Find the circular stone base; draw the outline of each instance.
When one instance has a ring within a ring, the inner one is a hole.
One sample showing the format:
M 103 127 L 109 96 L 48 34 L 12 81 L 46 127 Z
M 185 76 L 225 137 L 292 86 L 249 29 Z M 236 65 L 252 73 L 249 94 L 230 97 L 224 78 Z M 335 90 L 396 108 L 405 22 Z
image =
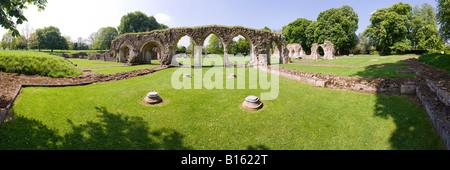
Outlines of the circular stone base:
M 256 111 L 262 108 L 263 107 L 263 103 L 259 101 L 256 103 L 249 103 L 245 101 L 242 103 L 242 107 L 247 110 L 252 111 Z
M 238 77 L 234 74 L 230 74 L 226 77 L 229 78 L 236 78 Z
M 184 73 L 183 78 L 191 78 L 193 77 L 189 74 L 185 74 Z
M 143 105 L 144 104 L 150 105 L 154 105 L 162 102 L 162 99 L 159 97 L 152 98 L 146 97 L 142 100 Z

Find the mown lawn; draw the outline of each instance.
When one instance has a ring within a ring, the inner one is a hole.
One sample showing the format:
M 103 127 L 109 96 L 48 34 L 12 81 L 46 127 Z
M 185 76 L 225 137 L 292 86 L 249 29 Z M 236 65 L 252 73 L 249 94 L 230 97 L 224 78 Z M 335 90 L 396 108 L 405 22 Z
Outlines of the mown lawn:
M 323 60 L 315 62 L 310 62 L 312 63 L 317 64 L 321 64 L 342 65 L 351 65 L 355 66 L 370 65 L 381 65 L 379 64 L 388 65 L 402 65 L 406 64 L 402 61 L 398 61 L 400 60 L 408 58 L 417 57 L 419 56 L 414 55 L 392 55 L 386 56 L 373 55 L 369 56 L 356 56 L 352 57 L 348 56 L 338 57 L 340 59 L 327 60 Z
M 399 74 L 396 72 L 400 69 L 406 69 L 410 66 L 394 67 L 355 67 L 351 68 L 345 67 L 338 67 L 316 66 L 307 65 L 293 64 L 280 64 L 281 67 L 303 71 L 320 73 L 332 75 L 338 75 L 356 77 L 379 78 L 390 78 L 405 77 L 414 76 L 414 74 Z
M 157 64 L 147 64 L 131 66 L 115 67 L 96 68 L 89 69 L 93 72 L 97 72 L 103 74 L 109 74 L 123 72 L 136 70 L 149 68 L 159 66 L 159 63 L 155 63 Z
M 450 55 L 448 54 L 427 54 L 420 56 L 418 59 L 418 61 L 432 66 L 435 67 L 446 70 L 449 74 L 450 72 Z
M 120 65 L 124 65 L 124 63 L 111 62 L 107 61 L 92 60 L 82 59 L 75 58 L 71 58 L 69 59 L 72 63 L 77 65 L 77 67 L 92 67 L 107 66 Z
M 424 110 L 406 96 L 394 96 L 361 94 L 317 87 L 279 77 L 279 96 L 274 100 L 263 100 L 264 108 L 256 112 L 247 111 L 241 108 L 244 98 L 250 95 L 258 96 L 265 91 L 259 84 L 257 89 L 250 89 L 248 74 L 251 69 L 246 68 L 246 89 L 174 89 L 171 83 L 172 75 L 179 68 L 169 68 L 152 74 L 120 81 L 80 86 L 52 88 L 44 87 L 28 87 L 23 89 L 12 110 L 13 118 L 2 125 L 0 132 L 0 149 L 194 149 L 198 150 L 213 149 L 354 149 L 444 149 L 441 142 Z M 151 106 L 143 105 L 141 101 L 149 91 L 157 91 L 164 100 L 162 104 Z M 225 83 L 227 72 L 223 71 L 218 78 L 222 75 Z M 210 73 L 209 69 L 203 69 L 203 76 Z M 189 81 L 200 75 L 191 70 L 193 77 Z M 239 72 L 235 71 L 238 77 L 244 76 Z M 183 79 L 176 76 L 174 80 Z M 224 68 L 210 68 L 219 70 Z

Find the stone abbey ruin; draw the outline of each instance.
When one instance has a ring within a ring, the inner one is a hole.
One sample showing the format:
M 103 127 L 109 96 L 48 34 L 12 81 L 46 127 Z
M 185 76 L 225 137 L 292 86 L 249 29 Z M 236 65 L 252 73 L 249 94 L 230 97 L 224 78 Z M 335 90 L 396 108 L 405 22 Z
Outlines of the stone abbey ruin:
M 211 34 L 215 34 L 220 40 L 223 45 L 224 51 L 224 65 L 228 66 L 228 46 L 236 36 L 240 35 L 246 38 L 250 46 L 250 56 L 252 56 L 249 66 L 262 65 L 270 65 L 270 57 L 260 57 L 261 53 L 271 57 L 271 48 L 275 43 L 278 52 L 277 56 L 280 56 L 280 63 L 289 63 L 289 57 L 286 47 L 286 43 L 280 34 L 266 31 L 247 28 L 237 26 L 233 27 L 223 26 L 201 26 L 203 27 L 181 28 L 173 28 L 143 33 L 135 33 L 125 34 L 119 37 L 111 43 L 111 49 L 107 52 L 102 54 L 92 55 L 93 59 L 98 59 L 108 61 L 116 61 L 131 64 L 149 64 L 156 56 L 160 56 L 160 61 L 161 65 L 169 65 L 173 62 L 172 58 L 176 53 L 177 44 L 180 39 L 185 36 L 189 36 L 194 43 L 195 54 L 201 54 L 202 46 L 206 38 Z
M 330 59 L 335 59 L 334 52 L 335 54 L 334 44 L 329 41 L 326 41 L 322 44 L 320 44 L 314 43 L 311 48 L 311 53 L 310 55 L 306 55 L 305 51 L 301 45 L 296 43 L 287 45 L 287 47 L 286 47 L 289 52 L 289 57 L 292 58 L 311 59 L 316 59 L 314 60 L 320 59 L 319 48 L 320 47 L 323 49 L 324 53 L 323 59 L 325 60 Z

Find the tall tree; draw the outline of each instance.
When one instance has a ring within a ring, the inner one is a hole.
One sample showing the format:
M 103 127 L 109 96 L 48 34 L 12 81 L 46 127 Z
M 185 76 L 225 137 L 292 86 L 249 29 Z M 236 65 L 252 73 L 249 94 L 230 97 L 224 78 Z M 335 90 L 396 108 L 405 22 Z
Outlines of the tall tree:
M 246 40 L 248 39 L 243 38 L 239 38 L 236 45 L 237 46 L 236 49 L 236 53 L 239 54 L 239 53 L 245 55 L 251 54 L 250 53 L 250 45 L 248 41 Z
M 299 44 L 305 49 L 309 49 L 314 42 L 313 36 L 309 36 L 306 34 L 310 33 L 311 35 L 311 31 L 307 32 L 308 27 L 311 25 L 312 21 L 302 18 L 298 18 L 298 19 L 290 23 L 282 28 L 282 33 L 286 42 L 290 44 L 294 43 L 298 43 Z M 314 30 L 313 29 L 312 34 L 314 34 Z
M 46 6 L 47 0 L 1 0 L 0 7 L 0 24 L 3 28 L 8 29 L 12 32 L 11 36 L 16 37 L 20 35 L 18 29 L 17 31 L 16 25 L 21 24 L 25 21 L 27 21 L 27 19 L 23 14 L 23 9 L 27 9 L 27 5 L 33 5 L 37 6 L 39 11 L 44 10 Z M 14 23 L 14 19 L 16 20 Z
M 107 27 L 103 28 L 100 28 L 96 34 L 95 36 L 95 40 L 93 43 L 93 48 L 96 49 L 107 50 L 110 48 L 111 44 L 112 41 L 118 36 L 118 32 L 116 28 L 112 27 Z
M 356 49 L 360 51 L 362 55 L 363 54 L 367 54 L 369 52 L 370 48 L 369 40 L 365 33 L 360 33 L 358 36 L 358 43 L 356 47 Z
M 446 41 L 448 42 L 450 39 L 450 0 L 437 0 L 438 5 L 437 6 L 437 20 L 440 25 L 440 29 L 439 29 L 441 37 Z
M 48 26 L 50 27 L 44 27 L 46 28 L 36 30 L 39 41 L 40 50 L 42 48 L 51 49 L 51 51 L 52 53 L 54 49 L 68 49 L 68 43 L 65 37 L 61 36 L 61 34 L 58 28 L 53 26 Z
M 334 8 L 324 11 L 320 13 L 317 19 L 317 23 L 315 33 L 315 42 L 320 44 L 327 40 L 332 42 L 339 54 L 348 53 L 348 51 L 356 46 L 357 42 L 357 36 L 355 32 L 358 28 L 358 23 L 359 19 L 358 16 L 352 7 L 345 5 L 339 8 Z
M 211 34 L 209 41 L 208 40 L 209 44 L 206 47 L 207 52 L 209 53 L 218 54 L 222 54 L 224 53 L 223 48 L 223 46 L 221 41 L 215 34 Z
M 444 44 L 441 38 L 440 38 L 436 20 L 436 15 L 434 7 L 429 4 L 423 3 L 420 8 L 418 4 L 413 8 L 412 13 L 412 18 L 411 22 L 412 26 L 412 30 L 409 37 L 412 43 L 411 45 L 416 49 L 440 49 L 444 48 Z
M 147 32 L 158 29 L 163 29 L 168 28 L 167 25 L 162 24 L 158 23 L 154 17 L 152 16 L 148 16 L 144 13 L 139 11 L 134 11 L 136 12 L 129 13 L 123 16 L 122 16 L 120 24 L 118 27 L 118 30 L 120 34 L 130 33 L 143 32 Z
M 9 48 L 7 49 L 11 49 L 11 45 L 14 37 L 12 35 L 12 31 L 10 31 L 6 32 L 2 37 L 1 46 L 3 49 Z
M 388 53 L 392 50 L 406 50 L 411 48 L 410 44 L 411 42 L 408 38 L 408 34 L 411 28 L 412 7 L 409 4 L 400 2 L 391 6 L 391 7 L 379 9 L 372 14 L 370 19 L 371 23 L 365 31 L 370 40 L 371 44 L 375 46 L 377 50 L 381 50 L 382 54 Z

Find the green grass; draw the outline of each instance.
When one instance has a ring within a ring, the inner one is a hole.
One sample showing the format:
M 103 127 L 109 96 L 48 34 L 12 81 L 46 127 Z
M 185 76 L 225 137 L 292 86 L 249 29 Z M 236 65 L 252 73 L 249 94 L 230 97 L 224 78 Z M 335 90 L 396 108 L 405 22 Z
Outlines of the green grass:
M 427 54 L 420 56 L 418 59 L 419 62 L 422 62 L 429 65 L 446 70 L 449 74 L 450 72 L 450 54 Z
M 357 67 L 353 68 L 341 67 L 336 67 L 314 66 L 307 65 L 291 64 L 280 64 L 281 67 L 303 71 L 320 73 L 332 75 L 338 75 L 356 77 L 379 78 L 390 78 L 405 77 L 414 76 L 414 74 L 398 74 L 396 70 L 409 68 L 408 66 L 402 67 Z
M 346 56 L 336 56 L 340 59 L 326 60 L 324 60 L 312 62 L 307 62 L 309 63 L 316 64 L 320 64 L 341 65 L 350 65 L 354 66 L 373 65 L 381 65 L 379 64 L 388 65 L 405 65 L 404 61 L 399 61 L 399 60 L 407 58 L 416 57 L 418 56 L 413 55 L 407 55 L 409 56 L 403 55 L 395 55 L 383 56 L 375 55 L 372 55 L 368 56 L 352 56 L 354 57 Z M 292 59 L 293 62 L 300 61 L 311 61 L 311 59 Z
M 377 56 L 359 56 L 349 57 L 343 56 L 345 57 L 339 57 L 339 59 L 329 60 L 324 60 L 316 62 L 311 62 L 313 63 L 322 64 L 343 65 L 352 65 L 356 66 L 369 65 L 381 65 L 379 64 L 388 65 L 404 65 L 406 64 L 402 61 L 397 61 L 399 60 L 407 58 L 416 57 L 414 56 L 393 55 L 387 56 L 381 56 L 375 55 Z
M 52 77 L 62 77 L 75 76 L 83 74 L 81 70 L 79 70 L 69 62 L 60 57 L 43 53 L 28 51 L 0 51 L 0 71 L 3 72 L 14 73 L 18 73 L 28 75 L 38 75 Z
M 109 50 L 53 50 L 53 53 L 56 54 L 60 54 L 64 53 L 70 55 L 74 54 L 75 53 L 84 52 L 88 55 L 91 55 L 93 53 L 102 53 L 107 51 Z M 45 53 L 49 53 L 52 51 L 47 49 L 42 49 L 41 52 Z
M 115 67 L 97 68 L 95 68 L 89 69 L 93 72 L 97 72 L 103 74 L 109 74 L 123 72 L 136 70 L 149 68 L 159 66 L 159 62 L 158 64 L 151 64 L 137 65 L 133 66 Z
M 198 150 L 213 149 L 341 149 L 444 149 L 441 142 L 424 110 L 406 96 L 393 96 L 362 94 L 317 87 L 283 78 L 279 79 L 279 94 L 276 100 L 263 100 L 264 108 L 255 112 L 247 111 L 241 108 L 241 104 L 248 95 L 258 95 L 269 90 L 257 89 L 248 89 L 250 83 L 246 75 L 246 89 L 173 89 L 171 82 L 172 74 L 179 68 L 169 68 L 152 74 L 120 81 L 80 86 L 51 88 L 45 87 L 28 87 L 23 89 L 12 110 L 13 119 L 3 124 L 0 133 L 0 149 L 194 149 Z M 151 106 L 143 105 L 141 101 L 149 91 L 157 91 L 164 100 L 162 104 Z M 191 71 L 194 80 L 199 74 L 190 70 L 184 71 Z M 202 74 L 208 74 L 209 70 L 204 69 Z M 245 68 L 247 75 L 251 69 Z M 225 82 L 227 73 L 223 72 Z M 244 75 L 237 73 L 238 78 Z M 219 70 L 224 68 L 210 68 Z
M 95 60 L 79 59 L 75 58 L 71 58 L 69 59 L 72 63 L 77 64 L 77 67 L 90 67 L 107 66 L 120 65 L 124 65 L 124 63 L 113 62 L 103 61 Z

